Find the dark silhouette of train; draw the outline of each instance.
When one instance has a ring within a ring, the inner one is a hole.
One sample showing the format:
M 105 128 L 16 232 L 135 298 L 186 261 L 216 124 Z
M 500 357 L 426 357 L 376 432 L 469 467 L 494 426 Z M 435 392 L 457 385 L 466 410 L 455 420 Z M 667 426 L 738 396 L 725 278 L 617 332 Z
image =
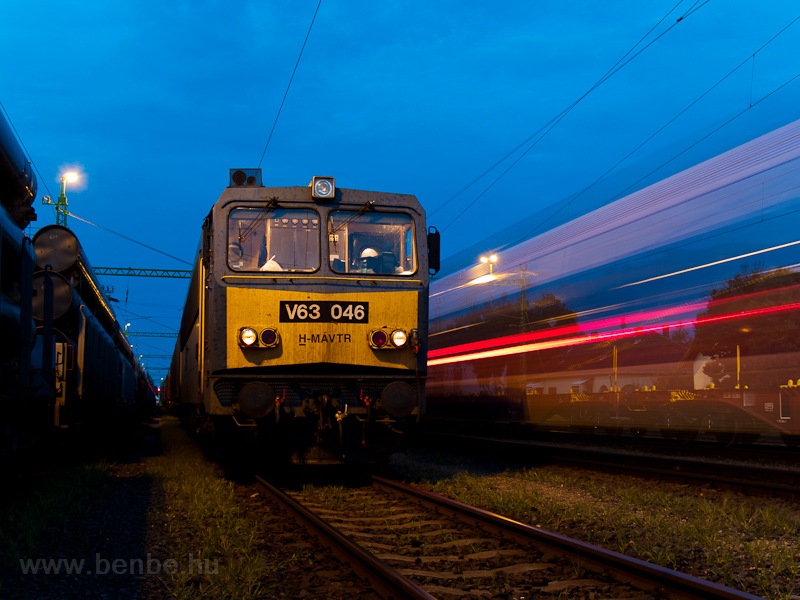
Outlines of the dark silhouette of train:
M 77 238 L 68 228 L 54 225 L 41 228 L 31 240 L 23 230 L 36 216 L 32 206 L 37 187 L 30 163 L 4 118 L 0 118 L 0 328 L 0 392 L 3 408 L 0 412 L 0 457 L 10 461 L 56 438 L 60 432 L 96 427 L 112 429 L 120 423 L 149 416 L 155 401 L 154 389 L 146 374 L 137 362 L 114 314 L 101 290 Z

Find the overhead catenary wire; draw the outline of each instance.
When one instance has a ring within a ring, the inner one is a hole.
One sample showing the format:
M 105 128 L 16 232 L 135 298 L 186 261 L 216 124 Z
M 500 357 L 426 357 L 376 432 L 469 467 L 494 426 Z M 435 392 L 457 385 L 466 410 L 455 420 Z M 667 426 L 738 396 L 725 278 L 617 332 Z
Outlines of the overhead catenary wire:
M 604 81 L 614 69 L 627 56 L 663 22 L 670 13 L 674 11 L 683 0 L 679 0 L 678 4 L 676 5 L 663 17 L 630 49 L 583 95 L 524 140 L 456 192 L 441 205 L 431 211 L 431 215 L 434 215 L 447 206 L 459 196 L 498 167 L 502 163 L 512 156 L 538 135 L 546 129 L 562 118 L 573 108 L 587 95 Z
M 127 308 L 121 307 L 117 307 L 118 311 L 122 314 L 126 315 L 126 320 L 133 318 L 137 320 L 144 320 L 164 329 L 169 333 L 174 334 L 178 334 L 178 329 L 160 322 L 154 317 L 138 314 Z
M 773 42 L 793 25 L 800 20 L 800 16 L 797 16 L 788 24 L 780 30 L 718 81 L 711 86 L 696 99 L 647 139 L 631 153 L 635 152 L 702 99 L 750 61 L 755 59 L 755 56 Z M 752 108 L 756 106 L 796 79 L 798 75 L 796 74 L 754 102 L 752 98 L 752 83 L 751 81 L 750 97 L 748 106 L 708 134 L 671 158 L 653 171 L 657 171 L 670 162 L 696 145 Z M 614 198 L 619 198 L 639 183 L 641 179 L 617 194 Z M 617 163 L 612 170 L 621 164 Z M 651 172 L 643 178 L 650 176 Z
M 591 86 L 569 105 L 544 125 L 474 179 L 432 212 L 432 215 L 448 205 L 460 195 L 491 172 L 525 146 L 530 144 L 524 152 L 518 157 L 490 183 L 448 223 L 440 229 L 445 231 L 460 218 L 486 193 L 501 179 L 551 131 L 576 107 L 587 97 L 651 46 L 689 16 L 711 0 L 698 0 L 671 25 L 642 47 L 636 50 L 685 0 L 680 0 L 660 19 Z
M 172 255 L 159 249 L 139 241 L 126 235 L 92 222 L 73 213 L 70 213 L 70 217 L 90 225 L 139 245 L 152 251 L 163 255 L 167 257 L 193 267 L 193 263 Z
M 569 198 L 553 211 L 550 217 L 541 221 L 533 228 L 519 238 L 515 243 L 520 242 L 544 227 L 561 212 L 630 158 L 632 156 L 732 76 L 776 40 L 791 27 L 800 20 L 798 15 L 754 51 L 749 54 L 732 69 L 693 100 L 618 161 L 575 195 Z M 750 97 L 748 106 L 710 132 L 677 153 L 611 197 L 608 202 L 618 199 L 630 192 L 642 182 L 691 149 L 741 116 L 796 79 L 799 75 L 795 75 L 757 100 L 753 102 L 751 81 Z
M 276 126 L 285 103 L 295 75 L 299 66 L 302 56 L 310 36 L 313 26 L 322 3 L 322 0 L 319 0 L 298 56 L 278 110 L 274 120 L 263 151 L 260 159 L 258 163 L 260 169 L 274 133 Z
M 698 139 L 659 165 L 630 186 L 624 191 L 627 191 L 674 160 L 687 152 L 712 135 L 716 133 L 767 99 L 799 78 L 800 78 L 800 73 L 797 73 L 786 80 L 756 101 L 750 104 L 740 111 L 703 136 Z

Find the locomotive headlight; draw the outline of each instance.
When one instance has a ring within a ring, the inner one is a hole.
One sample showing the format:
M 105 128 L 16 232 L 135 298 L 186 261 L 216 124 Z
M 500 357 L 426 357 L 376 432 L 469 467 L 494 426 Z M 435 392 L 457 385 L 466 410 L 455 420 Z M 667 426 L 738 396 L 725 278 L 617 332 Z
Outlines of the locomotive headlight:
M 312 189 L 312 198 L 317 199 L 330 199 L 335 197 L 335 179 L 331 177 L 314 176 L 310 185 Z
M 257 343 L 258 339 L 258 334 L 255 329 L 249 327 L 245 327 L 239 330 L 239 342 L 240 346 L 245 347 L 252 347 Z
M 394 346 L 398 348 L 402 348 L 406 344 L 407 340 L 407 333 L 403 330 L 394 330 L 391 334 L 391 341 Z

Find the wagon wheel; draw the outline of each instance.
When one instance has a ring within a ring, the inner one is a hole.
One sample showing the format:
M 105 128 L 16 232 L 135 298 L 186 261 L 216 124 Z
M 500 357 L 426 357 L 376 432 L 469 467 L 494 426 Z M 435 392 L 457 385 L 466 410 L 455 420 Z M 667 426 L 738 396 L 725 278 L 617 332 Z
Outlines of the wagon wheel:
M 703 417 L 702 422 L 706 431 L 713 434 L 719 444 L 727 446 L 738 445 L 748 445 L 753 443 L 759 438 L 760 434 L 756 432 L 749 431 L 743 429 L 742 425 L 738 420 L 735 415 L 714 415 L 708 414 Z
M 697 429 L 684 417 L 677 412 L 671 411 L 663 415 L 660 431 L 663 438 L 684 442 L 692 441 L 697 438 L 698 433 Z

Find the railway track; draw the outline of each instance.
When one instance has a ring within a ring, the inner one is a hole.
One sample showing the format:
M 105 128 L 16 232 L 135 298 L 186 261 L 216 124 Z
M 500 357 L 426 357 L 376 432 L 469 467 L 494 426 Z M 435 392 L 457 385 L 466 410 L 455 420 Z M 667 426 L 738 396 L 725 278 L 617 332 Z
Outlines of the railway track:
M 386 598 L 444 598 L 485 597 L 501 594 L 505 597 L 529 597 L 544 594 L 595 592 L 601 597 L 714 598 L 756 598 L 758 597 L 499 516 L 402 483 L 374 477 L 372 486 L 350 489 L 314 488 L 285 493 L 259 477 L 259 485 L 360 575 L 369 580 L 375 592 Z
M 617 473 L 624 472 L 639 476 L 737 489 L 749 494 L 800 500 L 800 469 L 749 463 L 742 460 L 726 460 L 715 458 L 676 456 L 593 445 L 535 440 L 520 440 L 450 434 L 436 434 L 437 443 L 445 441 L 449 449 L 456 445 L 466 450 L 480 446 L 484 455 L 494 452 L 508 456 L 512 455 L 521 460 L 528 458 L 538 461 L 544 459 L 594 469 L 607 469 Z

